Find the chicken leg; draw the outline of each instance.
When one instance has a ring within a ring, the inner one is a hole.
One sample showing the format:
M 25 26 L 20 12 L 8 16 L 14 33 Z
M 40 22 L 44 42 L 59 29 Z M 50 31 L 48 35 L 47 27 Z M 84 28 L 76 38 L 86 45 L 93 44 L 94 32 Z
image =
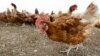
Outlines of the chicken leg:
M 73 47 L 74 49 L 75 47 L 76 51 L 77 51 L 79 47 L 84 46 L 82 44 L 78 44 L 76 45 L 70 45 L 67 47 L 69 48 L 64 51 L 59 51 L 63 53 L 66 52 L 67 52 L 67 56 L 69 56 L 69 53 Z
M 63 53 L 66 52 L 67 52 L 67 56 L 69 56 L 69 54 L 70 50 L 74 47 L 70 45 L 71 46 L 67 47 L 69 48 L 64 51 L 59 51 Z
M 83 47 L 83 44 L 82 43 L 80 44 L 75 45 L 76 52 L 79 48 L 79 47 Z

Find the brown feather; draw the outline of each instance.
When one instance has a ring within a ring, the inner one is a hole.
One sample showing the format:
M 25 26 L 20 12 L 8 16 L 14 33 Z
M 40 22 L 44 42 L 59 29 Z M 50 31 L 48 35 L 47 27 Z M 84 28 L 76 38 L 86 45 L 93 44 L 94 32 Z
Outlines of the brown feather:
M 59 18 L 53 22 L 45 22 L 48 26 L 48 30 L 46 32 L 49 38 L 54 41 L 63 42 L 69 44 L 75 44 L 73 45 L 78 44 L 82 42 L 86 39 L 86 35 L 82 34 L 86 32 L 85 31 L 84 27 L 88 26 L 86 25 L 88 24 L 84 24 L 80 22 L 80 19 L 72 17 L 68 17 L 66 18 L 63 17 Z

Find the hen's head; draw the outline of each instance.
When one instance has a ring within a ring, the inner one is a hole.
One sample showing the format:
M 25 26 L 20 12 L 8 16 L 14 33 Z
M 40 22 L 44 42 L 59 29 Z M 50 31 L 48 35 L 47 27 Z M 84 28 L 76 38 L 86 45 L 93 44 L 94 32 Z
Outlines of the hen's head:
M 37 19 L 35 23 L 35 24 L 40 30 L 40 32 L 45 32 L 48 28 L 47 23 L 46 25 L 45 21 L 48 21 L 48 15 L 42 14 L 37 18 Z
M 78 6 L 75 4 L 71 6 L 70 5 L 69 12 L 71 13 L 76 10 Z

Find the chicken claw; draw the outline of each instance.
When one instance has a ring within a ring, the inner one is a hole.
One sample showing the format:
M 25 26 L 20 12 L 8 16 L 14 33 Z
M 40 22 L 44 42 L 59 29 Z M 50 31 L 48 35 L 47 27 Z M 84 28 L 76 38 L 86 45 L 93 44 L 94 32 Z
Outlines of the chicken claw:
M 68 56 L 69 56 L 69 53 L 73 47 L 74 49 L 75 47 L 76 51 L 80 48 L 78 47 L 83 47 L 82 42 L 81 44 L 73 45 L 69 45 L 68 49 L 67 49 L 64 51 L 60 51 L 61 53 L 65 53 L 66 51 L 67 55 Z

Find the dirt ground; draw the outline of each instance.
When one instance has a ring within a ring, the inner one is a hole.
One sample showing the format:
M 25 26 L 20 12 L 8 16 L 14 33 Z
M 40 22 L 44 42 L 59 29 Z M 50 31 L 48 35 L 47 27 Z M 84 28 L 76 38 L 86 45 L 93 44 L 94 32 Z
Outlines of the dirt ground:
M 65 50 L 67 48 L 66 44 L 52 41 L 53 40 L 48 39 L 48 37 L 44 34 L 40 34 L 34 26 L 23 26 L 11 25 L 7 25 L 2 23 L 1 25 L 0 23 L 0 56 L 67 56 L 66 53 L 61 53 L 58 51 Z M 83 43 L 83 47 L 80 47 L 77 51 L 74 49 L 71 50 L 69 56 L 100 56 L 100 29 L 94 28 L 91 36 L 88 38 L 91 38 Z

